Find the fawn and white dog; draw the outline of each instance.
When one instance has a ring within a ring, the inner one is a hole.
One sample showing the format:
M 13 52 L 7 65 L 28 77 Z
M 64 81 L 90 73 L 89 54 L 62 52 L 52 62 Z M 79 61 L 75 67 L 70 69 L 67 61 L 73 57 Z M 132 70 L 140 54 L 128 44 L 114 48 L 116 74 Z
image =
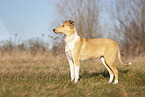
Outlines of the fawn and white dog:
M 74 25 L 74 21 L 68 20 L 66 20 L 61 26 L 54 29 L 52 30 L 56 33 L 62 33 L 66 35 L 65 40 L 65 51 L 67 58 L 69 62 L 71 75 L 71 81 L 77 82 L 79 78 L 79 73 L 80 61 L 85 60 L 94 59 L 98 57 L 100 57 L 101 60 L 104 65 L 108 71 L 110 75 L 109 83 L 111 83 L 113 80 L 115 74 L 115 79 L 114 84 L 117 84 L 118 82 L 118 71 L 115 66 L 115 63 L 116 55 L 118 55 L 118 58 L 121 63 L 121 64 L 127 66 L 132 64 L 130 63 L 126 64 L 122 61 L 120 52 L 119 45 L 114 41 L 110 39 L 105 38 L 87 39 L 83 38 L 79 36 L 78 37 L 77 31 Z

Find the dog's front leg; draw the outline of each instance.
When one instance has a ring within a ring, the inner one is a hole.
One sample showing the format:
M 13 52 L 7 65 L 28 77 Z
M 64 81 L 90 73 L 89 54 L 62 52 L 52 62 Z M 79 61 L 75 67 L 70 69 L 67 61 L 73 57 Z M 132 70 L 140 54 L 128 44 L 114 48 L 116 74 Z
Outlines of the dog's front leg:
M 78 58 L 75 58 L 74 62 L 75 68 L 75 82 L 76 84 L 79 78 L 79 73 L 80 63 Z
M 74 68 L 75 68 L 72 60 L 71 59 L 67 60 L 69 61 L 70 69 L 71 77 L 71 81 L 73 81 L 75 76 L 75 73 Z
M 67 57 L 70 67 L 71 80 L 72 82 L 74 80 L 75 76 L 75 72 L 74 67 L 75 69 L 73 61 L 66 52 Z

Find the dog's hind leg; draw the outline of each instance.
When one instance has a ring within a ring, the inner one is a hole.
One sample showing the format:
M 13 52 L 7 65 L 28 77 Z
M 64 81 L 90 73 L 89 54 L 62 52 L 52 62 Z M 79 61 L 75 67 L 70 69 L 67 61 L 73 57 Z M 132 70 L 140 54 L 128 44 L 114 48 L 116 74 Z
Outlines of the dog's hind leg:
M 107 65 L 108 65 L 109 68 L 110 66 L 110 70 L 112 70 L 113 74 L 114 72 L 115 78 L 114 84 L 116 84 L 118 83 L 118 71 L 115 66 L 115 61 L 118 49 L 117 50 L 118 46 L 112 45 L 108 45 L 108 47 L 106 47 L 111 49 L 106 49 L 104 53 L 104 57 Z
M 101 57 L 101 60 L 104 65 L 108 71 L 110 75 L 109 83 L 111 83 L 113 81 L 114 75 L 110 68 L 108 67 L 105 61 L 104 57 Z
M 106 61 L 106 62 L 113 72 L 115 76 L 115 80 L 113 84 L 117 84 L 118 82 L 118 71 L 115 66 L 115 64 L 112 56 L 111 58 L 110 56 L 111 60 L 110 61 L 109 56 Z M 114 57 L 114 59 L 115 59 L 115 58 Z
M 115 75 L 115 82 L 114 80 L 113 84 L 117 84 L 118 82 L 118 70 L 116 68 L 114 62 L 111 66 L 110 64 L 110 67 L 114 73 Z

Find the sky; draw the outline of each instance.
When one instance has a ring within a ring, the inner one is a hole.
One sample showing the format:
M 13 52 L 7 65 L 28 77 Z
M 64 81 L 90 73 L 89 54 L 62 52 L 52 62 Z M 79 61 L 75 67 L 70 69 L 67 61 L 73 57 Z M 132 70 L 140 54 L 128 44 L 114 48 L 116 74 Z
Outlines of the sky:
M 17 34 L 20 40 L 27 40 L 33 38 L 39 37 L 43 35 L 41 34 L 44 33 L 46 35 L 50 34 L 50 36 L 52 32 L 51 23 L 55 18 L 54 14 L 55 14 L 56 9 L 55 8 L 56 0 L 0 0 L 0 19 L 5 28 L 8 32 L 9 33 L 13 36 L 16 34 Z
M 42 33 L 46 34 L 45 35 L 43 38 L 44 41 L 49 41 L 51 44 L 52 42 L 51 38 L 48 37 L 48 35 L 54 35 L 52 30 L 54 26 L 53 21 L 58 18 L 57 15 L 57 11 L 56 6 L 57 0 L 0 0 L 0 20 L 1 24 L 0 26 L 4 26 L 2 27 L 0 27 L 1 28 L 5 29 L 5 33 L 9 33 L 12 37 L 14 40 L 16 33 L 17 35 L 18 40 L 22 41 L 26 41 L 32 39 L 36 39 L 37 37 L 42 38 Z M 101 25 L 105 25 L 105 24 L 110 22 L 110 21 L 107 15 L 107 11 L 110 9 L 104 9 L 106 10 L 102 12 L 101 20 Z M 104 7 L 109 6 L 110 0 L 101 0 L 103 8 Z M 104 26 L 103 30 L 104 32 L 107 31 L 106 26 Z M 0 38 L 3 37 L 1 33 L 0 35 Z M 8 36 L 7 34 L 4 36 Z

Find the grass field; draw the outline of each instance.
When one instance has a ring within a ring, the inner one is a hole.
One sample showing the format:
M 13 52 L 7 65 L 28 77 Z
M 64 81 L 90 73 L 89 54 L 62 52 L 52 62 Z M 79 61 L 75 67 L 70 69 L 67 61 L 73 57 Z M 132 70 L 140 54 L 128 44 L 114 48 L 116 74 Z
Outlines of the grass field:
M 62 55 L 54 56 L 50 53 L 43 52 L 39 52 L 35 55 L 31 54 L 30 51 L 18 52 L 20 51 L 14 51 L 10 53 L 4 52 L 0 52 L 0 97 L 81 97 L 89 97 L 87 96 L 94 97 L 145 97 L 145 57 L 140 57 L 131 59 L 127 59 L 132 62 L 132 65 L 128 67 L 124 67 L 122 66 L 117 62 L 116 66 L 119 72 L 119 83 L 116 85 L 107 83 L 109 79 L 109 75 L 107 71 L 103 65 L 100 61 L 100 60 L 87 61 L 81 62 L 80 75 L 80 80 L 79 82 L 75 84 L 70 81 L 69 66 L 67 61 L 65 55 Z

